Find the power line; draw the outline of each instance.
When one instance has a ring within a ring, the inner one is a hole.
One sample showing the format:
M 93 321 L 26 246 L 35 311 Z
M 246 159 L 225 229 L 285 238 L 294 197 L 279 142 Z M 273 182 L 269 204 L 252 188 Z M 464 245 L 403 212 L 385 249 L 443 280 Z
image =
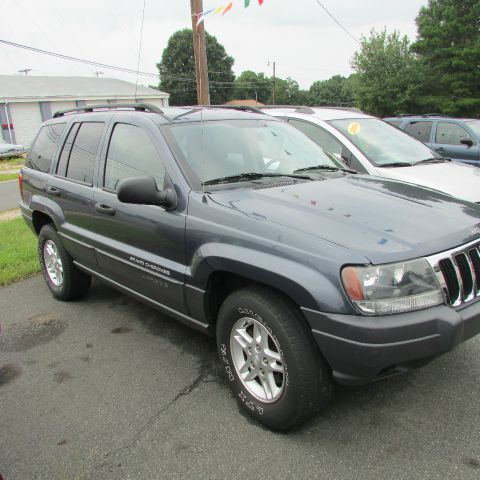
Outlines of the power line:
M 12 42 L 2 39 L 0 39 L 0 43 L 10 46 L 23 49 L 37 53 L 51 56 L 65 60 L 67 60 L 103 68 L 137 75 L 137 70 L 127 68 L 93 61 L 76 57 L 66 55 L 55 52 L 49 51 L 26 45 Z M 160 74 L 156 74 L 147 72 L 138 71 L 138 74 L 142 76 L 153 77 L 158 78 Z M 180 76 L 177 80 L 183 80 Z M 191 79 L 184 79 L 189 81 Z
M 318 0 L 316 0 L 317 4 L 323 9 L 332 20 L 358 44 L 361 45 L 361 43 L 345 26 L 332 15 L 322 3 Z

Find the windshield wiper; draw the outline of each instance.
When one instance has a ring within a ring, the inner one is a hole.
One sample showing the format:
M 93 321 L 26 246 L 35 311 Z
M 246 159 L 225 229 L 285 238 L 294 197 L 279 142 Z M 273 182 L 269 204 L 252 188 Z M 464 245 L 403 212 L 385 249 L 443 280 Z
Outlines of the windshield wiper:
M 410 167 L 415 165 L 409 162 L 395 162 L 393 163 L 384 164 L 376 165 L 380 168 L 403 167 Z
M 344 168 L 337 167 L 325 165 L 315 165 L 317 166 L 313 166 L 301 168 L 294 171 L 293 173 L 312 172 L 318 170 L 339 171 L 347 172 L 356 174 L 357 173 L 356 171 Z
M 429 163 L 436 163 L 451 162 L 451 159 L 443 157 L 430 157 L 432 158 L 428 158 L 415 163 L 415 165 Z
M 213 179 L 203 182 L 203 185 L 212 185 L 224 183 L 231 183 L 243 181 L 254 180 L 263 178 L 268 177 L 290 177 L 302 179 L 312 179 L 308 176 L 304 175 L 300 175 L 277 173 L 264 173 L 252 172 L 242 173 L 243 174 L 232 175 L 215 179 Z

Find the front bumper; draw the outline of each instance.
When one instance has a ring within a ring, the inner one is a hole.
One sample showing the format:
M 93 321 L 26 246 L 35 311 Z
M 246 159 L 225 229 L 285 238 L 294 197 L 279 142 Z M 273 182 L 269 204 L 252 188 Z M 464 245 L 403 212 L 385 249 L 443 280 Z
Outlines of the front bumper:
M 310 325 L 315 339 L 322 353 L 332 369 L 334 378 L 341 384 L 358 385 L 397 374 L 409 369 L 426 363 L 441 354 L 452 350 L 459 344 L 480 332 L 480 299 L 459 310 L 444 305 L 419 311 L 396 315 L 373 317 L 324 313 L 304 308 L 302 310 Z

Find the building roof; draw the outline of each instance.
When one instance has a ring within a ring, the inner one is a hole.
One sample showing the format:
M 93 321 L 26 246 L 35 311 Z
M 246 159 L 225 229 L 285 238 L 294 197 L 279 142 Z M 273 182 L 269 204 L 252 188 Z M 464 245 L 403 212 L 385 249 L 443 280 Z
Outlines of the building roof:
M 253 99 L 248 99 L 240 100 L 235 99 L 225 103 L 228 105 L 248 106 L 253 107 L 260 107 L 265 106 L 264 104 Z
M 112 99 L 134 97 L 135 93 L 135 84 L 118 79 L 110 78 L 84 77 L 36 76 L 0 75 L 0 102 L 5 99 L 12 101 L 72 99 L 85 100 L 99 98 L 107 98 Z M 151 88 L 138 85 L 136 98 L 164 98 L 169 96 L 167 93 Z

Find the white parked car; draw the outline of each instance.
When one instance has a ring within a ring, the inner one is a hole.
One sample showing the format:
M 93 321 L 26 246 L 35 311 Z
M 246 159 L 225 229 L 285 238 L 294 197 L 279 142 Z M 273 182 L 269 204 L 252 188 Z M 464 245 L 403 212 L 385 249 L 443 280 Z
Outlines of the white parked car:
M 326 151 L 331 153 L 349 168 L 364 174 L 375 175 L 417 184 L 438 190 L 464 200 L 480 203 L 480 169 L 444 158 L 419 141 L 400 130 L 377 118 L 363 113 L 356 109 L 341 108 L 279 107 L 264 108 L 264 113 L 284 119 L 307 135 Z
M 25 147 L 21 145 L 7 144 L 0 144 L 0 158 L 7 158 L 19 156 L 23 154 L 27 151 Z

